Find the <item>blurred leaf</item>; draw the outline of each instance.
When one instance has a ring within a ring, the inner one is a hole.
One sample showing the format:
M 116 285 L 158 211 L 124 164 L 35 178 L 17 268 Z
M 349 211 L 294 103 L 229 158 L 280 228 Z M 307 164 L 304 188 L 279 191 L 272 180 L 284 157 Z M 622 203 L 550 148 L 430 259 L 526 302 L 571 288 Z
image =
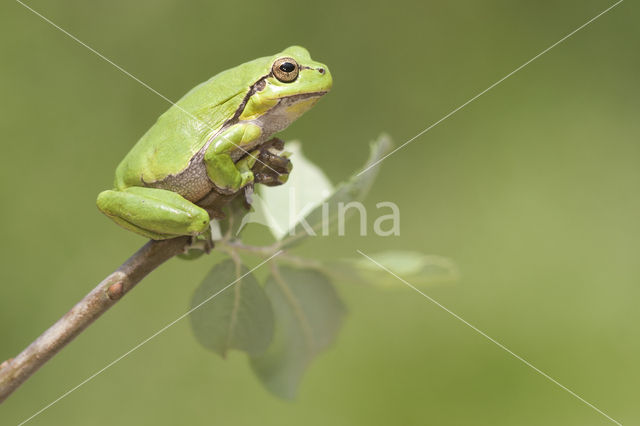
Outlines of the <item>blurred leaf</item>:
M 385 251 L 370 255 L 373 259 L 386 267 L 391 271 L 401 277 L 414 286 L 419 286 L 438 283 L 455 281 L 460 277 L 456 265 L 451 259 L 434 255 L 426 255 L 418 252 L 408 251 Z M 366 283 L 389 287 L 406 286 L 401 281 L 384 270 L 367 258 L 362 257 L 353 259 L 345 259 L 341 261 L 338 272 L 344 273 Z
M 269 277 L 265 289 L 272 303 L 276 320 L 276 330 L 273 342 L 266 353 L 258 357 L 252 357 L 251 363 L 255 372 L 269 390 L 279 396 L 290 399 L 294 397 L 305 370 L 314 357 L 333 342 L 340 328 L 345 311 L 344 306 L 328 278 L 317 271 L 282 267 L 277 274 Z
M 192 299 L 192 308 L 211 298 L 190 315 L 192 328 L 197 340 L 205 347 L 219 354 L 224 357 L 229 349 L 237 349 L 245 351 L 252 355 L 258 355 L 264 352 L 271 342 L 273 336 L 274 322 L 274 317 L 270 302 L 265 292 L 252 274 L 248 274 L 222 292 L 225 287 L 237 280 L 249 271 L 242 265 L 236 265 L 232 260 L 226 260 L 213 267 L 202 283 L 196 290 Z
M 391 139 L 386 135 L 381 135 L 378 139 L 370 144 L 370 153 L 369 158 L 363 168 L 365 172 L 359 175 L 357 174 L 353 176 L 346 182 L 340 184 L 332 195 L 324 202 L 325 206 L 318 206 L 307 215 L 304 219 L 306 223 L 316 234 L 322 233 L 323 226 L 328 227 L 326 233 L 332 232 L 337 219 L 338 207 L 339 203 L 348 203 L 354 201 L 361 201 L 365 198 L 375 179 L 379 169 L 378 165 L 367 169 L 387 154 L 391 150 L 392 144 Z M 292 230 L 291 236 L 284 240 L 283 247 L 290 247 L 301 239 L 309 234 L 301 222 Z
M 302 152 L 301 144 L 297 141 L 293 141 L 286 144 L 286 149 L 291 155 L 294 166 L 287 182 L 281 186 L 264 188 L 259 187 L 259 197 L 255 197 L 254 204 L 255 212 L 245 218 L 245 222 L 253 222 L 265 224 L 277 240 L 282 239 L 298 222 L 302 218 L 319 205 L 334 192 L 333 186 L 321 169 L 306 158 Z

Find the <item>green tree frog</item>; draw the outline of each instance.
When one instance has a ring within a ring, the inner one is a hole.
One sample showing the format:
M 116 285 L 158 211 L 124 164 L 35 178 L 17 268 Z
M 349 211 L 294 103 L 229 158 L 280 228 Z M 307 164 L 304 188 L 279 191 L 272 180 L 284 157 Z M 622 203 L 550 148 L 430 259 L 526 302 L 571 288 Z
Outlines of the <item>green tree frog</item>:
M 115 174 L 115 189 L 104 191 L 97 198 L 97 207 L 122 227 L 152 239 L 166 239 L 184 235 L 196 236 L 209 230 L 210 215 L 196 203 L 212 191 L 228 194 L 234 193 L 253 182 L 254 176 L 251 170 L 256 160 L 255 150 L 313 106 L 332 87 L 332 76 L 324 64 L 312 60 L 307 50 L 298 46 L 292 46 L 274 56 L 259 58 L 222 72 L 195 87 L 159 117 L 157 121 L 142 137 L 120 163 Z

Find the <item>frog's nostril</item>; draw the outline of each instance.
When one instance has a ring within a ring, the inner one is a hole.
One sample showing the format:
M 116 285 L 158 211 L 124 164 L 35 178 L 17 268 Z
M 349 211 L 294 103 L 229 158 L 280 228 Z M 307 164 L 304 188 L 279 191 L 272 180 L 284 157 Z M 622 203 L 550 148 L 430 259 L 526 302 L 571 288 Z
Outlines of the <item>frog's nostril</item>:
M 318 68 L 318 70 L 320 74 L 324 74 L 325 73 L 325 69 L 323 68 Z

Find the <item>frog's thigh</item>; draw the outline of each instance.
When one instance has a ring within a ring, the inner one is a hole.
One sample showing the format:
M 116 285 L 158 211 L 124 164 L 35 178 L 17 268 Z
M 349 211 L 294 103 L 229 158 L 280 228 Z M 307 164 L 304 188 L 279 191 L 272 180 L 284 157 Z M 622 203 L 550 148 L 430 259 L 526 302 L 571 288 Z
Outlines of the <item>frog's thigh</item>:
M 235 164 L 229 154 L 236 149 L 246 146 L 261 136 L 261 129 L 253 123 L 239 123 L 234 125 L 216 137 L 211 143 L 205 154 L 204 160 L 206 165 L 207 173 L 212 182 L 220 189 L 224 192 L 235 192 L 253 180 L 253 175 L 243 162 Z
M 175 192 L 155 188 L 137 187 L 131 187 L 121 191 L 105 191 L 99 194 L 97 204 L 99 209 L 121 226 L 145 236 L 154 239 L 165 239 L 183 235 L 196 235 L 206 230 L 209 224 L 209 215 L 205 210 L 188 201 Z

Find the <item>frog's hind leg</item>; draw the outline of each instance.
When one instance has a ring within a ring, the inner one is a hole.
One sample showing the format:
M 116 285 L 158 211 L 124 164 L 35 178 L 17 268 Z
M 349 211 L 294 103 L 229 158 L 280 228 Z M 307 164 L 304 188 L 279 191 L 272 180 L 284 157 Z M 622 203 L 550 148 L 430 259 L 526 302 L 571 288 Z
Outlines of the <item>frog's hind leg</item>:
M 161 240 L 168 239 L 176 237 L 176 235 L 162 234 L 153 232 L 139 227 L 117 216 L 113 216 L 106 213 L 105 214 L 109 217 L 116 223 L 122 227 L 128 230 L 136 233 L 150 239 L 157 240 Z
M 118 224 L 127 229 L 149 238 L 157 240 L 172 238 L 183 235 L 198 235 L 208 229 L 210 220 L 207 212 L 174 192 L 156 188 L 136 187 L 132 187 L 121 190 L 110 190 L 100 193 L 97 200 L 98 208 Z

